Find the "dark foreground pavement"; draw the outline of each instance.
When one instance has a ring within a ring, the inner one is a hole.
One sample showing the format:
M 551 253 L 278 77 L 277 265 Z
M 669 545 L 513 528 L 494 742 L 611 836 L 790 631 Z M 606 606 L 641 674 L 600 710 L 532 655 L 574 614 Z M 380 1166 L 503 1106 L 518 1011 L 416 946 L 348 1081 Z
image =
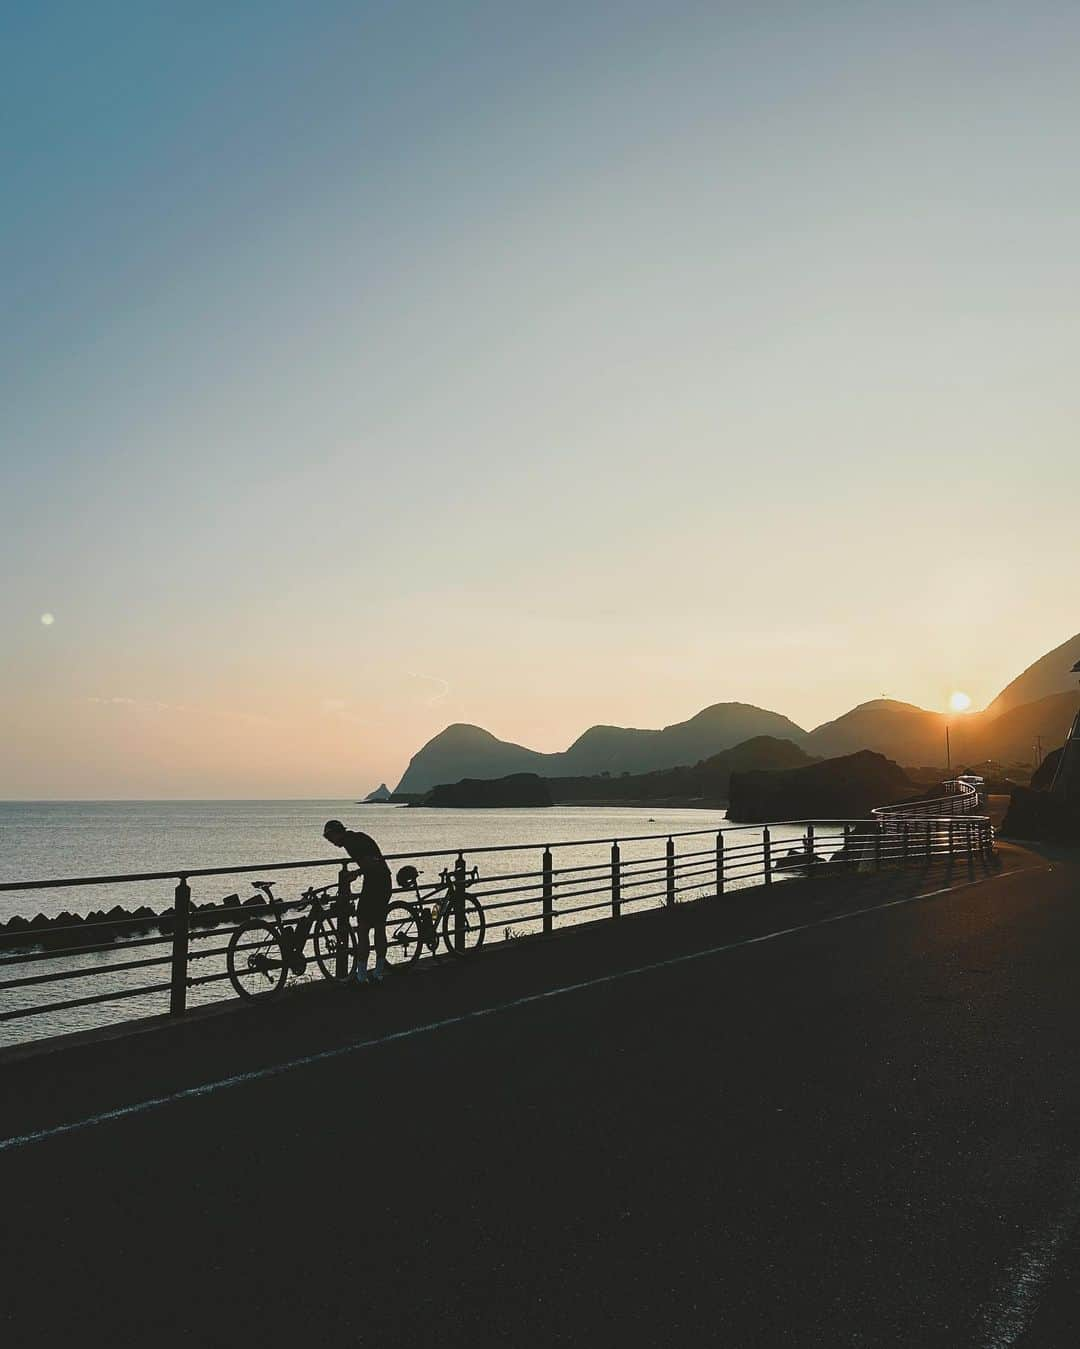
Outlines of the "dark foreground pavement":
M 207 1092 L 0 1150 L 5 1243 L 0 1328 L 9 1344 L 215 1345 L 718 1344 L 730 1346 L 1072 1346 L 1080 1341 L 1075 1257 L 1080 1253 L 1080 864 L 1005 848 L 1003 874 L 808 884 L 651 914 L 406 978 L 372 991 L 307 990 L 283 1003 L 1 1064 L 0 1137 L 9 1139 L 203 1084 Z M 342 1053 L 222 1087 L 218 1080 L 337 1048 Z

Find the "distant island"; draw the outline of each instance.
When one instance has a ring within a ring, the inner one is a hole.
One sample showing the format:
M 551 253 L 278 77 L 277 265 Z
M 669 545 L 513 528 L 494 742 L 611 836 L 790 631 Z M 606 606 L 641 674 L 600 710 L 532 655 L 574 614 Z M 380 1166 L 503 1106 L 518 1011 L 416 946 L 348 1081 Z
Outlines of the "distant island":
M 360 801 L 356 804 L 380 804 L 392 801 L 392 794 L 386 784 L 382 783 Z

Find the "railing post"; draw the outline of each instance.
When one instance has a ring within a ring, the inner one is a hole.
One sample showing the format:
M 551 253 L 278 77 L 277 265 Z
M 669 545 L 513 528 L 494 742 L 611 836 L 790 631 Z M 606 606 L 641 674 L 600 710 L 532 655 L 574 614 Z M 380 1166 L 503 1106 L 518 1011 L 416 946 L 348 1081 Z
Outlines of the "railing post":
M 972 823 L 970 819 L 965 821 L 966 848 L 967 858 L 969 869 L 974 867 L 974 853 Z
M 675 904 L 675 847 L 673 838 L 669 836 L 666 846 L 666 904 L 669 908 Z
M 764 868 L 764 883 L 767 887 L 772 884 L 771 853 L 771 834 L 768 826 L 763 828 L 762 835 L 763 864 Z
M 463 955 L 466 949 L 466 918 L 465 905 L 466 883 L 466 864 L 463 854 L 459 853 L 454 867 L 453 890 L 453 909 L 455 929 L 454 936 L 454 946 L 456 954 Z
M 950 865 L 952 861 L 954 850 L 954 819 L 950 814 L 948 824 L 948 854 Z
M 618 919 L 621 915 L 621 859 L 618 841 L 613 841 L 611 849 L 611 887 L 612 917 Z
M 874 864 L 876 872 L 880 872 L 882 868 L 882 845 L 883 823 L 878 818 L 875 822 L 874 847 Z
M 814 861 L 815 854 L 814 850 L 815 836 L 815 830 L 813 822 L 807 824 L 807 830 L 805 838 L 807 863 L 807 878 L 813 877 L 815 864 Z
M 171 972 L 170 1011 L 171 1016 L 183 1016 L 186 1010 L 187 973 L 190 922 L 190 889 L 185 876 L 181 876 L 175 888 Z
M 338 884 L 338 891 L 335 903 L 336 933 L 337 948 L 335 959 L 335 978 L 339 981 L 347 980 L 349 974 L 351 893 L 351 875 L 346 864 L 339 869 Z
M 901 830 L 901 859 L 903 864 L 907 863 L 909 856 L 909 829 L 908 822 L 903 820 Z
M 718 831 L 716 838 L 716 892 L 718 897 L 724 894 L 725 886 L 724 857 L 724 838 L 723 831 Z
M 553 927 L 553 890 L 552 857 L 550 846 L 544 849 L 542 861 L 542 893 L 543 913 L 542 930 L 545 935 L 551 934 Z

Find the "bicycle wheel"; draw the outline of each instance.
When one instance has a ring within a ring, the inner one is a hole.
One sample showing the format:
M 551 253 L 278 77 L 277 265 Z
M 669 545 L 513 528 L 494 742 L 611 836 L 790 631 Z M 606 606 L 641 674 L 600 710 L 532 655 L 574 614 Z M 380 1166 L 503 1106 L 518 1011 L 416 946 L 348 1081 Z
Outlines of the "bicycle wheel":
M 460 954 L 468 954 L 482 947 L 486 926 L 486 921 L 483 909 L 474 896 L 468 894 L 464 895 L 464 933 L 463 948 Z M 454 955 L 459 955 L 456 945 L 455 905 L 452 899 L 443 915 L 442 924 L 443 937 L 447 950 Z
M 233 932 L 227 947 L 226 960 L 229 977 L 234 989 L 241 998 L 254 1001 L 269 1001 L 280 993 L 286 981 L 288 970 L 285 948 L 277 928 L 261 920 L 249 920 Z
M 347 971 L 342 980 L 338 980 L 337 971 L 337 956 L 339 945 L 336 917 L 326 915 L 319 919 L 314 930 L 314 949 L 316 961 L 324 978 L 334 981 L 346 982 L 355 975 L 358 952 L 358 938 L 355 928 L 350 924 L 348 930 L 349 957 L 347 964 Z
M 400 901 L 389 904 L 386 917 L 387 946 L 386 965 L 396 969 L 410 968 L 419 958 L 421 947 L 421 927 L 418 913 L 412 905 Z

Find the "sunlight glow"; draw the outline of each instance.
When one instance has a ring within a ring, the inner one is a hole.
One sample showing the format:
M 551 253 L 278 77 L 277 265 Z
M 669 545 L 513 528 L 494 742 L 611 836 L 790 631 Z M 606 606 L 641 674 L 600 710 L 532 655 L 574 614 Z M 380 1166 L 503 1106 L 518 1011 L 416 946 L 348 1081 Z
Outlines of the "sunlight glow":
M 949 705 L 951 710 L 955 712 L 966 712 L 971 706 L 972 701 L 970 696 L 966 692 L 960 691 L 954 691 L 949 698 Z

